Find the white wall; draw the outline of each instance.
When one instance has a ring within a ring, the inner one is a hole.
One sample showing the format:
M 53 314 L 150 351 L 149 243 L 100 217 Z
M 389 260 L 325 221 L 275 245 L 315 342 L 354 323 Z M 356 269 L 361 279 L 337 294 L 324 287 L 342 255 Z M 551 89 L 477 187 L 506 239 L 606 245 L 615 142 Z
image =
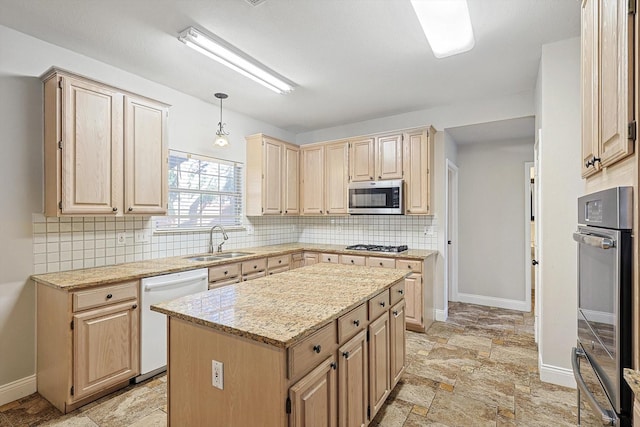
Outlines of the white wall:
M 4 27 L 0 27 L 0 111 L 2 118 L 0 126 L 0 146 L 4 154 L 0 160 L 0 179 L 2 183 L 2 207 L 0 211 L 0 347 L 0 399 L 6 389 L 27 391 L 35 385 L 32 381 L 26 388 L 6 385 L 33 375 L 35 362 L 34 329 L 35 305 L 34 286 L 28 279 L 32 272 L 34 261 L 32 214 L 42 212 L 43 188 L 42 126 L 43 120 L 42 84 L 38 77 L 53 65 L 171 104 L 169 135 L 169 147 L 244 162 L 245 154 L 244 136 L 262 131 L 281 139 L 294 141 L 294 135 L 270 125 L 231 111 L 225 111 L 225 119 L 230 135 L 230 149 L 213 149 L 211 144 L 219 116 L 219 104 L 210 104 L 105 64 Z M 224 82 L 212 82 L 212 92 L 224 89 Z
M 533 139 L 513 141 L 458 145 L 459 186 L 459 215 L 458 246 L 459 250 L 458 273 L 458 295 L 460 301 L 530 311 L 526 304 L 525 269 L 529 272 L 529 264 L 525 265 L 525 192 L 524 163 L 533 160 Z
M 541 292 L 535 299 L 541 306 L 541 318 L 539 344 L 540 374 L 542 380 L 572 386 L 574 382 L 571 372 L 570 355 L 571 348 L 576 345 L 577 277 L 576 247 L 571 237 L 577 222 L 577 198 L 583 194 L 580 165 L 580 38 L 574 38 L 559 42 L 543 45 L 536 110 L 541 114 L 536 123 L 542 127 L 540 150 L 541 167 L 539 177 L 541 202 L 540 211 L 540 247 L 539 272 L 541 279 Z

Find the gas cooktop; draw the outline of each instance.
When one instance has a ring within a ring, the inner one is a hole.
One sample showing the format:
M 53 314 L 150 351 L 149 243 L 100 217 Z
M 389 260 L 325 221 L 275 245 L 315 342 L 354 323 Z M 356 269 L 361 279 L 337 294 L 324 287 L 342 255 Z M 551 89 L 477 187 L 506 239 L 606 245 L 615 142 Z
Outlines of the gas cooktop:
M 375 245 L 355 244 L 357 245 L 347 246 L 346 249 L 351 250 L 358 250 L 380 252 L 391 252 L 396 253 L 403 252 L 408 250 L 408 245 L 391 246 L 379 245 Z

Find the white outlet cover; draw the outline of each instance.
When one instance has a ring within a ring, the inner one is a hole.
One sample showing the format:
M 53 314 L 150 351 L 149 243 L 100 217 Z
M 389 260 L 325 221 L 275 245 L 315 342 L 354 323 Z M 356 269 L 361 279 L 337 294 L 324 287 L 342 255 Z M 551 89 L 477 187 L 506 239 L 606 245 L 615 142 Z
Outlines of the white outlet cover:
M 116 244 L 119 245 L 125 245 L 126 243 L 126 237 L 125 232 L 120 232 L 116 234 Z
M 223 369 L 223 363 L 212 359 L 212 385 L 216 388 L 223 390 L 224 386 Z

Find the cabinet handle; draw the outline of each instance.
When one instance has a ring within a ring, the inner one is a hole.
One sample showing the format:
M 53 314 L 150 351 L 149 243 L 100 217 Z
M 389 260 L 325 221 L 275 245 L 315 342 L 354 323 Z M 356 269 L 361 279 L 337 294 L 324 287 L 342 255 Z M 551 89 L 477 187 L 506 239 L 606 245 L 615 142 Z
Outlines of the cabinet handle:
M 349 352 L 343 352 L 342 354 L 344 358 L 348 358 L 350 354 Z
M 354 264 L 354 260 L 352 258 L 350 262 L 352 263 L 350 264 Z
M 113 296 L 111 293 L 106 295 L 106 299 L 111 299 Z
M 224 271 L 224 275 L 227 275 L 228 273 L 228 271 Z
M 322 214 L 323 212 L 324 211 L 320 210 L 319 213 Z
M 131 208 L 130 206 L 128 209 L 129 212 L 132 212 L 133 210 L 132 206 Z
M 394 318 L 395 317 L 397 317 L 399 313 L 397 312 L 399 311 L 393 311 Z
M 382 266 L 383 266 L 383 262 L 380 262 L 379 265 Z
M 404 294 L 404 290 L 402 289 L 398 290 L 398 291 L 402 296 Z
M 408 265 L 408 269 L 412 269 L 412 266 L 410 265 Z
M 386 303 L 384 302 L 380 302 L 380 306 L 383 307 L 385 307 Z
M 253 268 L 256 269 L 257 269 L 257 265 L 254 265 Z
M 117 212 L 118 208 L 117 207 L 113 207 L 112 210 L 113 212 Z
M 288 213 L 288 210 L 285 210 L 285 214 Z
M 278 263 L 281 264 L 282 260 L 279 260 Z
M 382 179 L 382 177 L 380 176 L 378 176 L 378 179 Z
M 337 364 L 334 362 L 333 361 L 330 365 L 330 367 L 334 370 L 338 369 L 337 368 Z
M 357 328 L 360 324 L 360 321 L 358 320 L 354 320 L 353 323 Z
M 601 163 L 601 158 L 595 157 L 592 160 L 592 164 L 595 168 L 595 163 L 597 162 Z
M 314 345 L 313 347 L 313 351 L 316 353 L 320 353 L 321 351 L 321 345 Z
M 138 305 L 136 304 L 135 303 L 132 307 L 133 310 L 137 309 Z
M 280 209 L 279 213 L 282 214 L 282 211 Z
M 412 211 L 409 209 L 407 209 L 407 212 L 409 213 Z
M 328 209 L 326 213 L 329 214 L 330 212 Z
M 370 180 L 373 180 L 374 179 L 373 176 L 370 176 Z

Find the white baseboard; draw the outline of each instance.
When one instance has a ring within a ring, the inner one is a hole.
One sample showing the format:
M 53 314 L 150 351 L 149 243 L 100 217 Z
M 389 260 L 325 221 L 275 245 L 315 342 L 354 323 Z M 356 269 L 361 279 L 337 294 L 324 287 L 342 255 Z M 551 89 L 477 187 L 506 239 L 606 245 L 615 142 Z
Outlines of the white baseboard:
M 500 298 L 478 295 L 462 293 L 458 293 L 458 301 L 460 302 L 495 307 L 515 310 L 527 312 L 531 311 L 531 304 L 525 301 Z
M 28 377 L 23 378 L 4 385 L 0 385 L 0 406 L 29 395 L 37 391 L 37 386 L 36 378 L 35 374 Z
M 539 360 L 539 372 L 541 381 L 576 389 L 576 384 L 572 369 L 563 368 L 551 365 L 542 364 Z
M 434 309 L 434 319 L 437 321 L 445 322 L 447 318 L 444 310 Z

